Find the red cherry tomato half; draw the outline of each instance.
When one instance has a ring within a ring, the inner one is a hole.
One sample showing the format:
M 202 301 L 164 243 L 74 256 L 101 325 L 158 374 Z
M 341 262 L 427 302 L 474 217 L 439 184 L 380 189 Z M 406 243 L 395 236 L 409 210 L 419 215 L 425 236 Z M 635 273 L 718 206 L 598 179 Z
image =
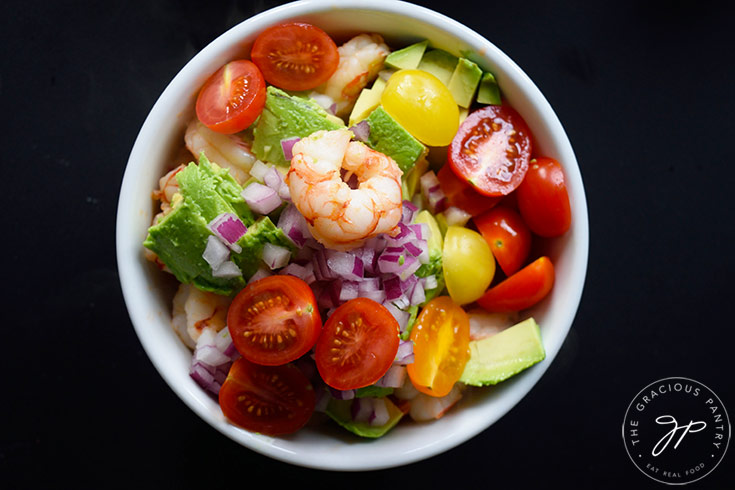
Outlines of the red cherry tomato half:
M 489 244 L 491 251 L 504 273 L 509 276 L 517 272 L 526 260 L 530 252 L 532 236 L 528 227 L 518 213 L 512 209 L 502 204 L 473 219 L 478 230 Z
M 268 82 L 282 89 L 296 91 L 309 90 L 327 81 L 336 70 L 339 63 L 339 53 L 336 45 L 329 35 L 316 26 L 304 23 L 290 23 L 273 26 L 267 29 L 258 36 L 251 51 L 251 59 L 260 69 Z
M 482 307 L 491 312 L 512 312 L 521 311 L 531 307 L 543 299 L 551 291 L 554 281 L 554 267 L 548 257 L 541 257 L 527 266 L 488 290 L 477 302 Z
M 461 179 L 454 173 L 449 165 L 444 164 L 437 174 L 442 191 L 445 195 L 449 206 L 453 206 L 461 209 L 473 216 L 480 214 L 494 207 L 503 197 L 491 197 L 483 195 L 474 190 L 474 188 L 465 181 Z
M 257 66 L 248 60 L 237 60 L 226 64 L 211 76 L 205 83 L 199 93 L 196 104 L 196 113 L 199 120 L 206 126 L 214 131 L 226 134 L 232 134 L 243 130 L 250 126 L 261 113 L 265 103 L 266 95 L 266 86 L 264 78 Z
M 250 431 L 271 435 L 286 434 L 296 432 L 306 424 L 314 411 L 315 403 L 315 392 L 307 377 L 293 364 L 278 366 L 261 366 L 241 358 L 234 362 L 219 392 L 219 401 L 222 412 L 233 423 Z
M 494 106 L 490 105 L 472 112 L 461 125 L 449 148 L 448 161 L 456 174 L 475 188 L 479 193 L 489 196 L 501 196 L 509 194 L 521 183 L 527 171 L 532 151 L 530 131 L 521 116 L 509 106 Z
M 558 161 L 550 158 L 538 158 L 532 161 L 526 176 L 517 191 L 517 199 L 519 210 L 524 220 L 532 231 L 539 236 L 548 237 L 555 237 L 561 235 L 567 231 L 571 224 L 571 209 L 563 171 Z
M 399 343 L 399 325 L 391 313 L 382 305 L 368 298 L 356 298 L 345 303 L 336 309 L 325 323 L 323 331 L 316 345 L 315 358 L 318 370 L 324 382 L 335 389 L 344 390 L 355 389 L 373 384 L 381 378 L 390 367 L 395 359 Z
M 236 295 L 228 310 L 227 323 L 233 343 L 240 354 L 251 362 L 264 365 L 282 365 L 299 358 L 312 348 L 320 335 L 322 323 L 311 288 L 302 280 L 293 276 L 283 275 L 274 275 L 252 282 Z

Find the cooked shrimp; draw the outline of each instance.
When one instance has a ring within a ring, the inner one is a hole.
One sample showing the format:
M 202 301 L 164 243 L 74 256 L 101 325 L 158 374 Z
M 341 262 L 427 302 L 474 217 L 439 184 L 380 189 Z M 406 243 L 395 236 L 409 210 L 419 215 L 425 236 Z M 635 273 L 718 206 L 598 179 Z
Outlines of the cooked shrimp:
M 346 115 L 351 109 L 361 90 L 366 87 L 369 82 L 375 79 L 378 73 L 383 68 L 383 63 L 390 51 L 380 35 L 374 34 L 360 34 L 338 48 L 340 56 L 338 67 L 335 72 L 326 83 L 317 88 L 317 92 L 327 95 L 336 103 L 336 116 Z
M 162 214 L 155 216 L 153 222 L 156 223 L 161 216 L 165 216 L 171 209 L 171 204 L 176 194 L 179 190 L 179 185 L 175 175 L 184 169 L 186 165 L 182 164 L 170 171 L 159 179 L 159 189 L 152 192 L 152 199 L 161 201 L 161 208 Z
M 249 177 L 249 171 L 256 159 L 245 142 L 236 135 L 227 135 L 216 132 L 209 129 L 195 118 L 188 126 L 185 135 L 186 148 L 198 159 L 202 150 L 209 160 L 216 163 L 221 167 L 229 169 L 232 176 L 241 184 L 247 181 Z
M 172 320 L 172 325 L 175 331 L 186 345 L 193 349 L 203 330 L 207 327 L 218 332 L 226 326 L 226 317 L 231 298 L 203 291 L 190 284 L 181 284 L 178 289 L 173 299 Z
M 347 128 L 331 131 L 318 131 L 296 143 L 293 147 L 293 156 L 287 178 L 292 201 L 304 217 L 314 238 L 329 248 L 345 250 L 359 246 L 369 237 L 382 233 L 390 233 L 395 230 L 402 214 L 401 171 L 393 159 L 369 148 L 361 142 L 351 141 L 352 134 Z M 353 175 L 357 181 L 357 188 L 353 188 L 348 184 Z M 346 172 L 343 180 L 342 169 Z

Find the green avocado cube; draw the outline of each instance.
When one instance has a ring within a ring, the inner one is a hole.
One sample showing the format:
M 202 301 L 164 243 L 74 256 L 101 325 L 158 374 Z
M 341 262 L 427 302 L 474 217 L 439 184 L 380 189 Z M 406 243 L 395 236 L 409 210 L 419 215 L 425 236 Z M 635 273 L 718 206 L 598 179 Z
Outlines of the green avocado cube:
M 501 105 L 502 103 L 499 87 L 493 74 L 489 72 L 485 72 L 482 76 L 478 90 L 477 97 L 477 102 L 482 104 L 497 105 Z
M 537 363 L 545 358 L 545 351 L 541 338 L 539 326 L 533 318 L 529 318 L 494 335 L 480 340 L 470 341 L 470 357 L 460 378 L 460 382 L 474 386 L 493 385 L 503 381 Z
M 419 158 L 425 155 L 427 148 L 401 126 L 384 110 L 382 106 L 378 106 L 367 118 L 370 129 L 367 145 L 373 149 L 393 158 L 404 173 L 411 169 Z
M 390 67 L 397 69 L 416 69 L 428 45 L 428 40 L 426 40 L 421 42 L 413 44 L 399 50 L 394 51 L 387 56 L 385 60 L 385 64 Z
M 347 430 L 359 436 L 367 438 L 378 438 L 383 436 L 395 426 L 400 421 L 404 414 L 398 407 L 387 398 L 384 398 L 389 415 L 389 420 L 385 425 L 379 426 L 373 426 L 366 422 L 356 422 L 352 420 L 351 409 L 352 405 L 357 400 L 342 400 L 330 399 L 325 412 L 333 420 Z
M 156 224 L 150 227 L 144 245 L 155 253 L 181 283 L 192 283 L 200 289 L 218 294 L 229 295 L 243 288 L 245 283 L 242 277 L 230 278 L 216 278 L 212 276 L 210 265 L 204 260 L 203 255 L 208 239 L 212 234 L 208 227 L 208 223 L 202 216 L 199 208 L 188 199 L 184 199 Z
M 417 68 L 432 74 L 438 78 L 445 86 L 448 85 L 450 80 L 459 60 L 457 57 L 443 50 L 435 49 L 425 53 Z
M 447 86 L 452 94 L 455 100 L 460 107 L 469 108 L 474 98 L 475 93 L 482 77 L 482 71 L 477 64 L 465 58 L 460 58 L 449 82 Z
M 254 138 L 252 150 L 256 157 L 262 161 L 284 166 L 289 166 L 289 161 L 284 157 L 281 141 L 285 139 L 306 137 L 319 130 L 333 130 L 344 127 L 344 122 L 332 116 L 311 99 L 290 95 L 274 86 L 268 86 L 265 105 L 254 130 Z
M 241 248 L 242 252 L 232 254 L 232 261 L 239 267 L 242 272 L 244 277 L 248 280 L 257 270 L 263 261 L 261 260 L 263 249 L 266 243 L 270 243 L 294 251 L 295 247 L 293 243 L 285 234 L 281 229 L 276 227 L 269 217 L 263 216 L 249 226 L 246 233 L 239 239 L 237 243 Z

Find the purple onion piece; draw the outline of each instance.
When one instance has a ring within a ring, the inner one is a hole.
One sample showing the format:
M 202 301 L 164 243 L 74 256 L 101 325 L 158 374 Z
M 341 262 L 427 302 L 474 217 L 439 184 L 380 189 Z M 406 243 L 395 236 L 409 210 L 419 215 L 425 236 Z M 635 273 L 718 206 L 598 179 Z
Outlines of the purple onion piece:
M 276 191 L 267 186 L 256 182 L 252 182 L 242 191 L 241 195 L 251 209 L 257 213 L 264 215 L 268 214 L 278 208 L 283 202 Z
M 365 120 L 359 122 L 355 125 L 349 128 L 354 135 L 355 139 L 364 143 L 368 142 L 370 134 L 370 128 L 369 123 Z
M 291 138 L 287 138 L 280 141 L 281 145 L 284 156 L 287 161 L 290 161 L 293 157 L 292 150 L 295 143 L 302 139 L 298 137 L 293 137 Z

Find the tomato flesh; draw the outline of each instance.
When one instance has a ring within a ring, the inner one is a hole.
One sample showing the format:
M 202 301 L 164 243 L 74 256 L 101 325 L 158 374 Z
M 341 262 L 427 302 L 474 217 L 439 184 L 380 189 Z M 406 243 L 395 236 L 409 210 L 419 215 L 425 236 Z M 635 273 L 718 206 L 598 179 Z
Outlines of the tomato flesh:
M 281 89 L 299 91 L 312 89 L 327 81 L 336 70 L 339 63 L 339 53 L 336 45 L 328 34 L 314 25 L 303 23 L 289 23 L 273 26 L 263 31 L 257 38 L 251 51 L 251 58 L 263 73 L 265 80 Z
M 264 365 L 281 365 L 297 359 L 308 352 L 315 344 L 320 334 L 322 324 L 314 295 L 310 287 L 301 279 L 287 275 L 274 275 L 252 282 L 236 295 L 228 311 L 227 322 L 234 345 L 242 356 L 252 362 Z
M 527 266 L 488 290 L 477 302 L 482 307 L 491 312 L 515 312 L 524 310 L 538 303 L 551 291 L 554 281 L 554 267 L 549 258 L 544 256 L 537 259 Z
M 271 435 L 286 434 L 296 432 L 306 424 L 314 411 L 315 403 L 315 392 L 307 377 L 293 364 L 278 366 L 264 366 L 252 363 L 242 357 L 233 363 L 228 375 L 219 392 L 219 401 L 222 412 L 233 423 L 250 431 Z
M 257 66 L 248 60 L 237 60 L 226 64 L 211 76 L 204 84 L 198 95 L 196 103 L 196 113 L 199 120 L 206 126 L 214 131 L 226 134 L 231 134 L 244 130 L 254 122 L 260 114 L 265 104 L 266 94 L 266 86 L 264 78 Z
M 430 301 L 421 312 L 411 331 L 410 339 L 414 342 L 414 362 L 406 367 L 411 380 L 416 389 L 431 396 L 440 397 L 447 395 L 461 375 L 469 358 L 469 318 L 462 308 L 446 296 L 440 296 Z
M 531 230 L 537 235 L 545 237 L 554 237 L 564 234 L 569 228 L 571 224 L 571 208 L 563 171 L 558 161 L 550 158 L 539 158 L 532 161 L 526 177 L 519 187 L 517 193 L 517 200 L 520 213 Z
M 437 174 L 442 191 L 445 195 L 449 206 L 453 206 L 463 210 L 472 216 L 480 214 L 492 208 L 499 203 L 502 197 L 491 197 L 480 194 L 469 184 L 465 181 L 459 178 L 452 170 L 450 165 L 444 164 Z
M 529 229 L 518 212 L 504 205 L 500 205 L 473 219 L 478 230 L 486 240 L 494 256 L 504 273 L 509 276 L 518 271 L 528 257 L 530 252 L 532 236 Z
M 368 298 L 356 298 L 345 303 L 336 309 L 325 323 L 324 328 L 315 348 L 315 358 L 318 371 L 327 385 L 339 390 L 355 389 L 373 384 L 385 374 L 395 359 L 399 343 L 399 325 L 391 313 L 382 305 Z
M 494 106 L 490 105 L 472 112 L 463 122 L 449 147 L 448 160 L 454 172 L 471 185 L 481 194 L 489 196 L 505 196 L 518 187 L 527 172 L 532 151 L 530 132 L 524 120 L 515 110 L 508 106 Z

